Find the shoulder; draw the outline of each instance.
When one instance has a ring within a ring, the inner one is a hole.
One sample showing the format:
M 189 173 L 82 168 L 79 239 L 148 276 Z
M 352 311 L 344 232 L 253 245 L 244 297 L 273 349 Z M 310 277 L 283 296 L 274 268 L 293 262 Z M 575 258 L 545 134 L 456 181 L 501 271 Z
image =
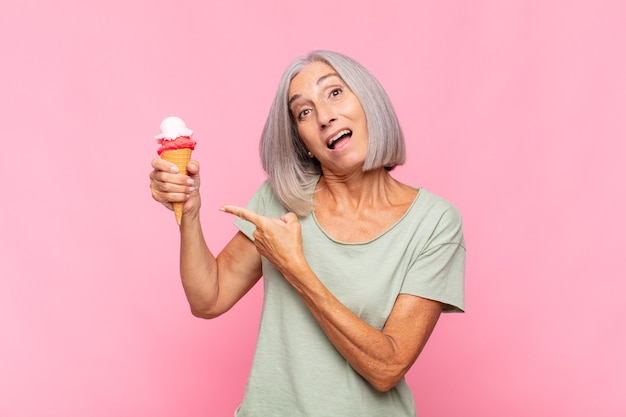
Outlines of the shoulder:
M 463 243 L 463 219 L 458 209 L 450 202 L 446 199 L 425 189 L 420 188 L 415 206 L 416 216 L 420 217 L 424 224 L 430 228 L 431 232 L 431 238 L 441 241 Z
M 265 180 L 258 188 L 249 201 L 247 207 L 258 214 L 270 217 L 279 217 L 285 214 L 287 211 L 274 191 L 269 181 Z
M 438 217 L 442 217 L 449 222 L 458 223 L 462 223 L 462 216 L 456 207 L 446 199 L 423 188 L 420 188 L 416 203 L 426 209 L 431 216 Z
M 272 200 L 272 199 L 276 199 L 276 195 L 273 190 L 268 180 L 266 178 L 256 190 L 250 199 L 250 203 L 254 203 L 258 204 L 261 202 L 265 203 Z
M 267 179 L 257 188 L 257 189 L 246 205 L 246 208 L 260 215 L 268 217 L 280 217 L 286 213 L 286 210 L 277 197 Z M 234 220 L 235 226 L 251 240 L 254 240 L 253 236 L 256 226 L 252 223 L 240 218 Z

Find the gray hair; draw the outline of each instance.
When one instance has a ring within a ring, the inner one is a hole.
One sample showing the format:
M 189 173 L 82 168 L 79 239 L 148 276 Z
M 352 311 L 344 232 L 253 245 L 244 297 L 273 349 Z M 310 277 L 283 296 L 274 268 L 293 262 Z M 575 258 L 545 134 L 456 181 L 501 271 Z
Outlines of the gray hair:
M 268 176 L 268 180 L 274 192 L 287 209 L 301 216 L 309 214 L 313 208 L 314 185 L 322 171 L 318 160 L 308 157 L 306 149 L 299 135 L 288 105 L 288 94 L 291 80 L 309 64 L 315 62 L 324 62 L 333 68 L 359 100 L 363 108 L 367 120 L 369 150 L 362 171 L 376 170 L 383 167 L 389 170 L 405 162 L 406 154 L 404 139 L 397 117 L 388 96 L 376 78 L 363 66 L 349 57 L 335 52 L 318 50 L 295 60 L 288 66 L 281 79 L 262 134 L 260 144 L 260 154 L 263 167 Z

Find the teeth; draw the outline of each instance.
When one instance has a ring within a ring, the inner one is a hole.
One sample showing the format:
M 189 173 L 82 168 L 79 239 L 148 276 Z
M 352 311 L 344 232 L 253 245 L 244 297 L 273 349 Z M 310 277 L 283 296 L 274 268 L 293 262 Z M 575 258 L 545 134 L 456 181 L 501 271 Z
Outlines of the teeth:
M 328 141 L 328 147 L 332 148 L 335 142 L 342 137 L 347 134 L 349 134 L 351 133 L 349 129 L 348 131 L 347 129 L 339 132 Z

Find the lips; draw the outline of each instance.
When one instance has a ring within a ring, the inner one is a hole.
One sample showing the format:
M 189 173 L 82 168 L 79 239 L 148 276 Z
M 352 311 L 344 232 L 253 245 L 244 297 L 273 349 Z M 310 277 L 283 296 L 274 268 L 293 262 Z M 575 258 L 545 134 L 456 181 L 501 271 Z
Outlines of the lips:
M 327 147 L 330 149 L 334 149 L 337 142 L 342 139 L 346 137 L 351 137 L 352 133 L 352 131 L 348 129 L 345 129 L 338 132 L 328 139 L 327 143 Z

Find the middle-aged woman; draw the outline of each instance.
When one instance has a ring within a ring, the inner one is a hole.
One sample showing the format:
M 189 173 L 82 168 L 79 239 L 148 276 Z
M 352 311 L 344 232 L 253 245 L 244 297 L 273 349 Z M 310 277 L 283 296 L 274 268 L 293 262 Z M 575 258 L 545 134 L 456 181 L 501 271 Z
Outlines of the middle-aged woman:
M 194 316 L 212 319 L 226 312 L 263 276 L 264 302 L 255 355 L 244 398 L 235 415 L 240 417 L 351 416 L 402 417 L 416 415 L 413 396 L 403 377 L 423 349 L 442 311 L 464 311 L 463 290 L 465 251 L 460 215 L 450 203 L 426 190 L 403 184 L 391 177 L 390 170 L 405 161 L 404 138 L 389 99 L 377 80 L 362 66 L 346 56 L 328 51 L 317 51 L 294 61 L 283 74 L 262 135 L 260 153 L 268 177 L 245 208 L 224 205 L 221 210 L 236 215 L 237 233 L 216 258 L 207 247 L 200 224 L 199 163 L 191 161 L 188 176 L 179 174 L 173 165 L 157 157 L 152 163 L 151 184 L 153 197 L 171 209 L 171 202 L 184 201 L 180 258 L 182 282 Z

